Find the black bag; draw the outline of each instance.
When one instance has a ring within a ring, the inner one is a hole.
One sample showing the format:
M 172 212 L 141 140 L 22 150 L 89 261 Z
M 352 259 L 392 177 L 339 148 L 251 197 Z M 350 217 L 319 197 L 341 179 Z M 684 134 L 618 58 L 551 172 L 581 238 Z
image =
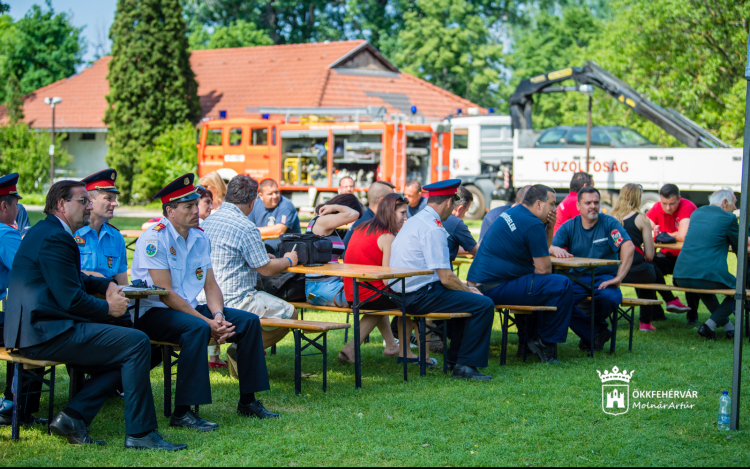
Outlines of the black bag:
M 278 258 L 283 258 L 285 254 L 294 250 L 298 257 L 298 264 L 302 265 L 317 264 L 323 264 L 331 262 L 333 247 L 331 240 L 326 237 L 308 233 L 304 234 L 281 234 L 278 248 L 279 254 Z
M 265 292 L 276 297 L 288 302 L 293 302 L 297 301 L 302 302 L 306 301 L 305 290 L 305 275 L 286 272 L 268 277 L 258 274 L 257 279 L 256 290 Z
M 677 242 L 676 238 L 672 237 L 672 236 L 665 232 L 661 232 L 655 237 L 655 242 L 662 244 L 668 244 L 675 243 Z

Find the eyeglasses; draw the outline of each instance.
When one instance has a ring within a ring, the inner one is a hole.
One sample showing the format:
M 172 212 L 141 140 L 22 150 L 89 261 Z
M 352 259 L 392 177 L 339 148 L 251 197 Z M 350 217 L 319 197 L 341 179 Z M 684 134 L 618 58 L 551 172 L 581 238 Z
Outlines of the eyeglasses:
M 85 197 L 82 197 L 78 198 L 74 198 L 66 199 L 66 201 L 77 201 L 83 205 L 85 207 L 91 204 L 91 199 Z
M 461 197 L 457 194 L 454 194 L 453 197 L 453 201 L 456 202 L 456 203 L 461 201 Z

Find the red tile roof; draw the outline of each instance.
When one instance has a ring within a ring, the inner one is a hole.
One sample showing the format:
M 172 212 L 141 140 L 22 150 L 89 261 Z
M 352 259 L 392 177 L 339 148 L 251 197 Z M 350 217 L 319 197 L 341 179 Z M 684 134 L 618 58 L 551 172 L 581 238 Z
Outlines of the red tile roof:
M 454 113 L 459 108 L 465 110 L 476 105 L 413 76 L 399 72 L 387 61 L 382 66 L 394 72 L 331 67 L 350 55 L 366 49 L 379 56 L 376 50 L 362 40 L 194 51 L 190 61 L 197 78 L 204 118 L 218 118 L 220 110 L 225 110 L 230 118 L 259 116 L 245 112 L 247 107 L 345 107 L 386 106 L 389 113 L 398 112 L 408 113 L 411 105 L 417 106 L 419 114 L 435 119 Z M 105 127 L 102 121 L 106 107 L 105 95 L 110 91 L 106 78 L 110 57 L 104 57 L 81 73 L 39 89 L 25 97 L 24 107 L 25 121 L 38 128 L 51 128 L 51 111 L 49 106 L 44 104 L 44 97 L 60 96 L 64 101 L 56 107 L 56 127 L 71 129 L 93 129 Z M 0 123 L 7 120 L 4 107 L 0 105 Z

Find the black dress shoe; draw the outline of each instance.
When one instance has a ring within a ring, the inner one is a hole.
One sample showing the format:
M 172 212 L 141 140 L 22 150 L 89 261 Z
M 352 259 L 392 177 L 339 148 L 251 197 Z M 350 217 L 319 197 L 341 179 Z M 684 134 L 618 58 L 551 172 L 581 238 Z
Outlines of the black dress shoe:
M 706 338 L 710 340 L 716 340 L 716 336 L 715 331 L 711 330 L 705 323 L 699 327 L 698 334 L 701 336 Z
M 596 351 L 602 351 L 606 343 L 611 339 L 612 335 L 611 331 L 606 327 L 602 327 L 597 335 L 594 340 L 594 347 Z
M 143 449 L 161 451 L 178 451 L 187 449 L 187 445 L 183 444 L 173 444 L 165 441 L 157 431 L 153 431 L 142 438 L 137 438 L 130 436 L 126 436 L 124 447 L 126 449 Z
M 456 365 L 451 376 L 452 379 L 460 379 L 480 381 L 488 381 L 492 379 L 492 377 L 478 372 L 476 368 L 464 365 L 456 364 Z
M 528 346 L 531 351 L 538 356 L 543 363 L 547 363 L 560 364 L 558 360 L 554 358 L 554 345 L 545 344 L 540 337 L 537 337 L 532 340 L 528 342 Z
M 260 419 L 278 419 L 279 415 L 275 413 L 271 412 L 264 408 L 262 401 L 256 400 L 247 405 L 244 405 L 238 402 L 238 406 L 237 410 L 239 415 L 244 416 L 256 417 Z
M 59 436 L 65 437 L 70 443 L 75 445 L 90 444 L 104 445 L 105 441 L 93 440 L 88 433 L 86 423 L 82 420 L 74 419 L 63 412 L 60 412 L 50 425 L 51 432 Z
M 726 338 L 731 340 L 734 339 L 735 333 L 734 329 L 729 331 L 726 331 L 725 336 L 726 334 Z
M 187 428 L 203 432 L 207 432 L 220 429 L 218 424 L 208 422 L 197 415 L 191 410 L 188 410 L 185 415 L 179 418 L 177 418 L 173 413 L 170 420 L 170 427 L 180 427 Z
M 447 370 L 450 371 L 454 370 L 456 366 L 456 364 L 454 363 L 447 362 Z

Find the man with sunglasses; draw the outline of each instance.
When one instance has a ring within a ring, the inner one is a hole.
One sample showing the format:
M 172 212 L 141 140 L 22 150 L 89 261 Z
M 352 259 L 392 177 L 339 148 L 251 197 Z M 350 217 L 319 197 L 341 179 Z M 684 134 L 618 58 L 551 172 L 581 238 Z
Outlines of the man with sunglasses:
M 132 329 L 106 324 L 110 319 L 122 317 L 127 311 L 128 302 L 113 279 L 92 277 L 81 272 L 81 257 L 73 233 L 89 223 L 92 204 L 84 182 L 67 180 L 54 183 L 48 192 L 44 211 L 47 217 L 32 227 L 22 241 L 14 260 L 10 281 L 4 333 L 5 348 L 16 348 L 22 356 L 32 359 L 64 362 L 77 371 L 91 376 L 49 426 L 52 432 L 67 439 L 72 444 L 105 444 L 90 438 L 88 428 L 104 403 L 120 385 L 124 388 L 126 433 L 125 448 L 148 449 L 173 451 L 185 449 L 187 445 L 176 445 L 166 442 L 157 431 L 157 423 L 150 379 L 151 344 L 145 333 Z M 103 295 L 105 299 L 95 298 L 93 294 Z
M 405 306 L 409 314 L 417 316 L 435 312 L 470 312 L 472 317 L 453 320 L 450 345 L 445 358 L 453 370 L 452 378 L 481 381 L 487 381 L 493 378 L 476 370 L 487 367 L 491 332 L 495 308 L 491 299 L 482 295 L 477 289 L 466 285 L 453 272 L 449 255 L 448 236 L 443 224 L 454 210 L 454 205 L 459 198 L 456 193 L 461 181 L 456 178 L 425 186 L 424 190 L 429 192 L 426 208 L 407 220 L 393 243 L 391 250 L 390 266 L 396 268 L 408 268 L 434 271 L 433 275 L 425 275 L 407 278 L 405 282 Z M 390 283 L 393 290 L 400 293 L 402 289 L 401 281 Z

